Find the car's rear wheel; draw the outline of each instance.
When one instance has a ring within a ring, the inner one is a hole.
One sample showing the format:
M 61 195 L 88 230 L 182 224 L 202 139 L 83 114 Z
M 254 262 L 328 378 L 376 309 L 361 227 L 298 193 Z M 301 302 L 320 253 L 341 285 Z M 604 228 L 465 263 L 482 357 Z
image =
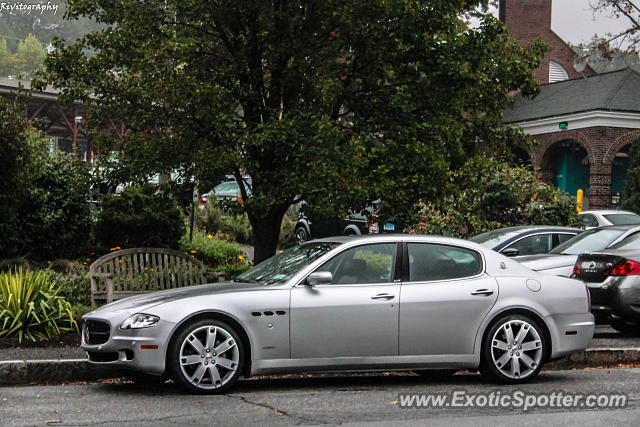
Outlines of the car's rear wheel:
M 221 321 L 210 319 L 204 319 L 192 323 L 183 328 L 172 342 L 169 351 L 169 367 L 173 377 L 177 384 L 193 392 L 214 394 L 226 392 L 236 382 L 242 371 L 244 352 L 241 340 L 233 328 Z
M 309 234 L 304 226 L 297 226 L 295 230 L 294 235 L 296 244 L 301 244 L 307 242 L 309 239 Z
M 610 321 L 610 326 L 623 334 L 634 335 L 640 333 L 640 326 L 638 323 L 629 321 L 622 318 L 617 318 Z
M 542 327 L 534 320 L 527 316 L 519 314 L 511 314 L 499 318 L 493 323 L 485 337 L 483 343 L 482 354 L 483 372 L 498 382 L 507 383 L 521 383 L 533 379 L 540 371 L 544 363 L 548 343 Z

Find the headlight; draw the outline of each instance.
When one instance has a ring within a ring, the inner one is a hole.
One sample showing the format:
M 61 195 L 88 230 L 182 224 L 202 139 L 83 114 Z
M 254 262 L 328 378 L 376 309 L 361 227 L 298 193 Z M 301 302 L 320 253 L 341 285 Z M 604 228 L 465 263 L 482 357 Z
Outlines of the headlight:
M 147 314 L 139 313 L 134 314 L 128 318 L 120 325 L 120 329 L 132 329 L 152 327 L 159 321 L 159 317 Z

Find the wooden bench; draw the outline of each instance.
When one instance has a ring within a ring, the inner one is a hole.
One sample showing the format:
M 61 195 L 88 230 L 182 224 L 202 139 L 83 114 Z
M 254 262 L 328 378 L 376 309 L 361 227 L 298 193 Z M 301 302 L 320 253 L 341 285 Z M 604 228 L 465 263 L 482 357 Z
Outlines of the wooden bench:
M 91 302 L 94 308 L 97 300 L 103 300 L 107 303 L 129 296 L 166 289 L 170 289 L 206 283 L 206 268 L 204 264 L 190 255 L 179 251 L 161 248 L 135 248 L 115 251 L 101 257 L 90 265 Z M 219 272 L 217 276 L 219 281 L 224 280 L 224 276 Z

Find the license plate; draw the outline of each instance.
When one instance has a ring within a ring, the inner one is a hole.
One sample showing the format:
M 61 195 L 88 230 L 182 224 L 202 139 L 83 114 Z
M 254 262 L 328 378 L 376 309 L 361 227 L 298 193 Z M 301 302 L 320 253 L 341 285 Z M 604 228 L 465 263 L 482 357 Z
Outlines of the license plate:
M 384 231 L 394 231 L 395 229 L 395 224 L 391 223 L 388 223 L 384 225 Z
M 379 227 L 378 223 L 371 223 L 369 226 L 369 233 L 372 234 L 378 234 L 379 232 Z

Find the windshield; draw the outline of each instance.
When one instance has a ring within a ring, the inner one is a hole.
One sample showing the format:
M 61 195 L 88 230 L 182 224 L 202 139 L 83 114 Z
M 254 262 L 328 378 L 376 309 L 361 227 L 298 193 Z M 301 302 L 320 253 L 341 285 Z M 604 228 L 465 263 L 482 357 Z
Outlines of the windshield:
M 605 214 L 604 217 L 605 218 L 614 225 L 625 225 L 640 224 L 640 216 L 633 214 Z
M 313 262 L 332 249 L 339 245 L 339 243 L 331 242 L 310 242 L 305 244 L 291 248 L 266 260 L 244 273 L 238 276 L 235 281 L 255 282 L 265 285 L 286 281 L 296 273 Z
M 218 185 L 214 188 L 214 193 L 218 194 L 219 193 L 239 193 L 240 191 L 238 184 L 234 181 L 230 182 L 225 182 Z
M 516 236 L 522 232 L 522 230 L 504 229 L 499 229 L 479 234 L 469 239 L 471 242 L 477 243 L 490 249 L 494 248 L 506 241 Z
M 606 248 L 615 240 L 624 233 L 624 230 L 603 228 L 601 229 L 593 229 L 582 233 L 551 250 L 548 254 L 556 254 L 575 255 L 587 252 L 598 251 Z
M 609 249 L 627 249 L 640 250 L 640 233 L 635 233 L 625 238 L 625 239 L 620 242 L 610 247 Z

